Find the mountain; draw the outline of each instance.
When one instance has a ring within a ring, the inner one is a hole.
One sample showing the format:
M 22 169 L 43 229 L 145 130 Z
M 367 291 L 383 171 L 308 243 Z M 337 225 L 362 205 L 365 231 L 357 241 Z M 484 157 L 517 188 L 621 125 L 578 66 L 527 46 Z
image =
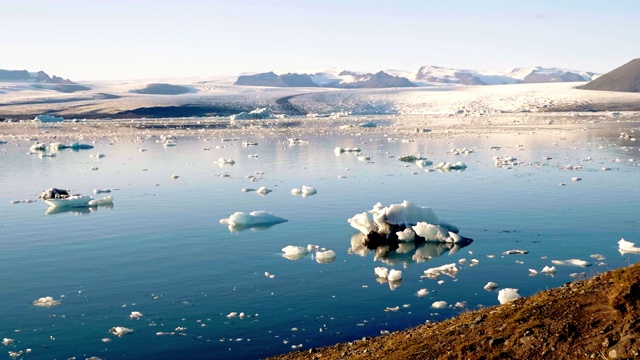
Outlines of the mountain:
M 578 88 L 588 90 L 612 91 L 629 92 L 640 92 L 640 58 L 637 58 L 603 75 Z
M 163 83 L 152 83 L 141 89 L 130 90 L 134 93 L 156 95 L 176 95 L 183 94 L 191 92 L 191 89 L 188 87 Z
M 422 66 L 415 76 L 415 81 L 419 82 L 428 83 L 460 84 L 467 85 L 492 85 L 505 84 L 528 83 L 567 82 L 585 81 L 589 81 L 594 77 L 595 73 L 563 69 L 559 68 L 546 68 L 542 67 L 526 68 L 519 68 L 497 71 L 486 71 L 468 70 L 447 68 L 435 66 Z
M 75 83 L 68 79 L 64 79 L 60 77 L 54 75 L 50 77 L 45 71 L 39 71 L 35 73 L 31 73 L 26 70 L 4 70 L 0 69 L 0 81 L 30 81 L 36 83 L 63 84 L 70 85 Z
M 374 74 L 370 73 L 358 73 L 350 71 L 342 71 L 338 73 L 328 71 L 311 74 L 303 74 L 291 73 L 278 75 L 273 72 L 239 76 L 234 85 L 252 86 L 293 87 L 313 87 L 342 88 L 346 89 L 353 88 L 380 88 L 403 87 L 413 87 L 417 86 L 404 77 L 394 76 L 384 72 L 380 71 Z

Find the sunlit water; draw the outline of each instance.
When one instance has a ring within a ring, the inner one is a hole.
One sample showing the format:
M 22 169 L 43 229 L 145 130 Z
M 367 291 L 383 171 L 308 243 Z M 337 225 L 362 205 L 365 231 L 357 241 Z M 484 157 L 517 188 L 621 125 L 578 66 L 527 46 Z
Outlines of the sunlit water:
M 258 138 L 241 135 L 234 142 L 206 136 L 177 138 L 177 147 L 166 147 L 152 139 L 98 139 L 93 150 L 63 150 L 51 159 L 27 154 L 31 142 L 11 142 L 0 145 L 0 214 L 0 268 L 2 277 L 0 337 L 15 340 L 3 350 L 22 351 L 25 358 L 202 358 L 257 358 L 371 336 L 453 316 L 464 310 L 498 304 L 497 292 L 482 289 L 488 281 L 519 289 L 523 297 L 586 276 L 637 262 L 640 255 L 618 253 L 617 242 L 622 237 L 640 245 L 640 154 L 636 143 L 618 139 L 619 129 L 595 132 L 500 134 L 478 137 L 471 134 L 449 139 L 429 139 L 427 134 L 416 135 L 411 143 L 364 131 L 359 136 L 307 137 L 308 144 L 289 145 L 285 137 Z M 359 238 L 346 220 L 380 202 L 385 206 L 405 200 L 432 208 L 443 219 L 459 227 L 461 235 L 474 239 L 473 243 L 455 252 L 439 243 L 400 252 L 368 251 L 351 243 Z M 10 204 L 13 200 L 31 199 L 48 187 L 61 187 L 88 195 L 95 189 L 113 189 L 114 206 L 47 214 L 44 202 Z M 218 222 L 236 211 L 266 210 L 290 221 L 270 227 L 233 232 Z M 313 252 L 296 262 L 283 257 L 281 249 L 287 245 L 318 245 L 337 252 L 335 263 L 317 263 Z M 465 171 L 427 172 L 413 164 L 399 162 L 396 157 L 417 153 L 437 163 L 463 161 L 469 166 Z M 591 267 L 556 265 L 557 274 L 530 276 L 529 269 L 540 270 L 554 260 L 575 259 L 589 260 Z M 403 270 L 403 279 L 397 288 L 376 280 L 374 268 L 380 266 Z M 425 269 L 455 262 L 461 269 L 455 278 L 444 276 L 437 280 L 421 278 Z M 520 164 L 507 168 L 495 168 L 492 156 L 515 156 Z M 335 147 L 360 147 L 372 160 L 360 161 L 355 153 L 334 154 Z M 32 301 L 49 294 L 63 303 L 50 308 L 33 306 Z M 314 186 L 319 192 L 310 197 L 292 196 L 291 189 L 304 185 Z M 108 332 L 115 325 L 133 329 L 135 333 L 119 337 Z M 262 186 L 273 191 L 265 196 L 240 190 Z M 474 151 L 467 155 L 451 155 L 449 150 L 465 147 Z M 235 159 L 235 165 L 220 166 L 215 163 L 219 157 Z M 526 255 L 501 255 L 511 249 L 528 250 Z M 450 305 L 443 309 L 432 309 L 431 303 L 443 300 Z M 415 293 L 423 287 L 431 292 L 421 299 Z M 257 146 L 242 147 L 242 139 L 258 142 Z M 140 319 L 128 318 L 133 310 L 144 314 Z M 566 164 L 583 166 L 580 170 L 565 170 Z M 244 312 L 245 318 L 227 316 L 232 312 Z M 453 308 L 455 302 L 466 302 L 465 308 Z

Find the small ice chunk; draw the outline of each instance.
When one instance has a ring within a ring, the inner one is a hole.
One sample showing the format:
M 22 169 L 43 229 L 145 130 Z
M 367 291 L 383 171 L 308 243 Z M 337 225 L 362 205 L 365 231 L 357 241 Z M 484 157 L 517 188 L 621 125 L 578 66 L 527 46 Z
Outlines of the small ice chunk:
M 619 248 L 619 252 L 623 253 L 621 254 L 628 253 L 633 253 L 640 254 L 640 247 L 636 247 L 635 243 L 631 242 L 628 241 L 623 238 L 620 238 L 622 239 L 618 241 Z
M 109 196 L 99 199 L 94 199 L 89 201 L 88 204 L 90 206 L 100 206 L 109 205 L 113 204 L 113 197 Z
M 388 278 L 389 281 L 398 281 L 402 279 L 402 272 L 401 270 L 397 270 L 393 269 L 389 271 Z
M 261 195 L 267 195 L 269 193 L 273 191 L 269 189 L 268 189 L 264 186 L 257 188 L 256 193 L 257 193 Z
M 429 292 L 426 288 L 422 288 L 417 291 L 417 295 L 418 297 L 422 297 L 426 296 Z
M 143 314 L 141 312 L 137 311 L 132 311 L 129 317 L 131 318 L 129 319 L 137 319 L 143 316 Z
M 374 270 L 375 275 L 379 278 L 386 279 L 388 278 L 389 274 L 389 269 L 385 267 L 376 267 Z
M 131 334 L 135 331 L 132 329 L 120 326 L 115 326 L 117 327 L 113 327 L 108 331 L 117 336 L 122 336 L 126 335 Z
M 556 268 L 554 266 L 548 267 L 550 266 L 545 266 L 541 271 L 541 272 L 546 274 L 550 274 L 552 275 L 556 273 Z
M 528 251 L 526 250 L 521 250 L 513 249 L 515 250 L 510 250 L 503 252 L 504 255 L 521 254 L 528 254 Z
M 336 253 L 332 250 L 327 250 L 325 251 L 317 251 L 316 254 L 316 261 L 319 262 L 326 262 L 326 263 L 334 261 L 336 257 Z
M 504 304 L 514 300 L 520 297 L 519 293 L 519 289 L 509 288 L 505 288 L 500 290 L 498 295 L 498 299 L 501 304 Z
M 398 306 L 394 307 L 387 307 L 385 310 L 385 312 L 395 312 L 399 311 L 400 307 Z
M 267 225 L 283 223 L 289 220 L 276 216 L 271 213 L 264 211 L 253 211 L 248 214 L 241 212 L 237 212 L 233 214 L 228 218 L 219 220 L 222 224 L 226 224 L 232 226 L 248 226 Z
M 448 305 L 446 301 L 436 301 L 430 306 L 433 308 L 437 309 L 441 309 L 447 307 L 447 305 Z
M 217 164 L 222 165 L 231 165 L 235 164 L 235 161 L 232 159 L 225 159 L 221 157 L 216 162 Z
M 38 306 L 42 306 L 49 307 L 56 306 L 61 304 L 61 301 L 57 300 L 50 296 L 46 296 L 38 299 L 32 302 L 33 305 Z
M 3 345 L 7 346 L 14 343 L 14 340 L 9 338 L 4 338 L 2 342 Z
M 582 267 L 587 267 L 592 265 L 588 262 L 583 260 L 577 259 L 569 259 L 567 260 L 552 260 L 552 263 L 556 265 L 574 265 Z
M 446 264 L 439 267 L 430 268 L 424 271 L 424 277 L 433 279 L 437 279 L 441 275 L 447 275 L 451 277 L 455 277 L 459 270 L 454 262 L 450 264 Z
M 494 290 L 500 286 L 497 283 L 493 282 L 488 282 L 484 287 L 485 290 L 489 291 Z

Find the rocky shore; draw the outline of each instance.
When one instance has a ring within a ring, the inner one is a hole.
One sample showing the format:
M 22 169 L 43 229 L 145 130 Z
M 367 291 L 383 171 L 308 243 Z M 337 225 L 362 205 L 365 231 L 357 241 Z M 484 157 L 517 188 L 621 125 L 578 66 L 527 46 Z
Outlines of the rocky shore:
M 274 360 L 305 359 L 515 359 L 636 359 L 640 357 L 640 263 L 598 275 L 589 280 L 567 283 L 562 287 L 542 292 L 527 298 L 520 298 L 503 305 L 463 313 L 459 316 L 442 322 L 429 324 L 375 338 L 365 338 L 324 348 L 303 350 L 270 358 Z

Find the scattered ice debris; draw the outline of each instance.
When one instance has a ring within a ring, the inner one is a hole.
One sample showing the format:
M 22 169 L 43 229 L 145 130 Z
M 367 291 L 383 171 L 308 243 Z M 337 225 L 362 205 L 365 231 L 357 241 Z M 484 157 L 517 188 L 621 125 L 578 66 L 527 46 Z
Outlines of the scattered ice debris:
M 111 341 L 111 339 L 109 338 L 103 338 L 100 340 L 104 343 L 112 342 Z
M 620 238 L 622 239 L 618 241 L 619 249 L 618 249 L 621 254 L 629 253 L 640 254 L 640 247 L 635 247 L 635 243 L 627 241 L 623 238 Z
M 140 312 L 136 311 L 132 311 L 130 315 L 129 314 L 130 319 L 137 319 L 143 316 L 144 315 Z
M 307 145 L 311 143 L 311 141 L 308 141 L 297 138 L 289 138 L 287 139 L 290 146 L 301 145 Z
M 107 193 L 111 193 L 112 190 L 110 189 L 94 189 L 93 192 L 94 194 Z
M 318 192 L 315 188 L 309 186 L 303 185 L 302 188 L 295 188 L 291 190 L 292 195 L 297 196 L 297 195 L 301 195 L 304 197 L 306 197 L 314 195 Z
M 275 278 L 275 275 L 270 273 L 270 271 L 269 273 L 268 271 L 264 273 L 266 277 L 271 278 L 271 279 Z
M 538 271 L 534 269 L 528 269 L 529 273 L 530 276 L 534 276 L 538 274 Z
M 516 165 L 518 164 L 517 159 L 513 157 L 509 156 L 501 156 L 503 157 L 498 156 L 494 156 L 493 158 L 495 166 L 509 169 L 511 166 Z
M 463 162 L 457 162 L 454 164 L 452 164 L 448 162 L 442 162 L 440 163 L 434 167 L 437 170 L 444 171 L 459 170 L 463 170 L 467 168 L 467 165 Z
M 432 303 L 431 307 L 437 309 L 442 309 L 446 307 L 448 305 L 446 301 L 437 301 L 433 303 Z
M 258 144 L 259 143 L 247 140 L 243 140 L 242 142 L 242 146 L 245 147 L 253 146 L 257 146 Z
M 513 249 L 515 250 L 510 250 L 503 252 L 504 255 L 521 254 L 528 254 L 528 251 L 526 250 L 521 250 Z
M 273 191 L 269 189 L 268 189 L 264 186 L 257 188 L 256 193 L 257 193 L 261 195 L 267 195 L 269 193 Z
M 473 240 L 459 236 L 457 227 L 440 220 L 430 207 L 419 207 L 406 200 L 401 204 L 394 204 L 384 208 L 379 202 L 368 212 L 357 214 L 348 220 L 349 224 L 366 236 L 363 240 L 364 245 L 372 248 L 398 241 L 398 232 L 402 232 L 403 239 L 408 239 L 411 234 L 403 232 L 410 227 L 415 233 L 415 238 L 420 238 L 418 240 L 457 243 L 468 243 Z
M 334 149 L 334 153 L 339 154 L 346 152 L 355 152 L 357 153 L 361 151 L 361 149 L 356 147 L 354 148 L 345 148 L 337 147 Z
M 385 267 L 377 267 L 373 270 L 378 278 L 385 279 L 392 282 L 402 280 L 402 271 L 393 269 L 390 270 Z
M 95 157 L 96 159 L 100 159 L 106 156 L 106 155 L 102 153 L 98 153 L 94 155 L 91 155 L 91 157 Z
M 60 305 L 62 301 L 56 300 L 50 296 L 45 296 L 47 297 L 42 297 L 32 302 L 33 305 L 38 306 L 50 307 Z
M 541 271 L 541 272 L 546 274 L 553 275 L 556 273 L 556 268 L 554 266 L 548 267 L 550 266 L 545 266 Z
M 520 297 L 519 293 L 519 289 L 509 288 L 504 288 L 499 291 L 498 298 L 500 304 L 504 304 L 514 300 Z
M 428 295 L 429 291 L 425 288 L 424 288 L 417 290 L 417 296 L 422 298 L 423 297 L 427 295 Z
M 236 212 L 229 217 L 230 218 L 221 219 L 219 223 L 228 225 L 231 230 L 235 227 L 252 227 L 264 225 L 273 225 L 285 222 L 289 221 L 288 220 L 274 215 L 271 213 L 264 211 L 253 211 L 248 214 L 243 212 Z
M 582 267 L 587 267 L 592 265 L 588 262 L 583 260 L 577 259 L 569 259 L 567 260 L 552 260 L 551 262 L 556 265 L 574 265 Z
M 336 253 L 332 250 L 328 250 L 324 251 L 317 251 L 316 254 L 316 261 L 319 263 L 329 263 L 335 261 L 336 255 Z
M 398 306 L 394 307 L 386 307 L 385 312 L 395 312 L 399 311 L 400 307 Z
M 30 151 L 32 152 L 45 151 L 46 149 L 46 144 L 42 143 L 35 143 L 30 147 Z
M 424 271 L 424 275 L 422 277 L 433 279 L 437 279 L 441 275 L 447 275 L 451 277 L 455 277 L 459 270 L 455 263 L 447 264 L 441 266 L 428 269 Z
M 231 165 L 235 164 L 235 161 L 232 159 L 228 159 L 220 158 L 215 162 L 218 164 L 222 166 L 223 165 Z
M 135 331 L 132 329 L 120 326 L 116 326 L 109 329 L 109 332 L 117 336 L 122 336 L 131 334 Z
M 40 153 L 39 156 L 40 158 L 44 158 L 47 157 L 52 158 L 58 156 L 54 153 Z
M 466 147 L 461 148 L 463 149 L 453 149 L 448 153 L 455 155 L 466 155 L 470 154 L 474 152 L 475 151 L 471 149 L 467 149 Z
M 6 346 L 7 346 L 14 343 L 14 340 L 9 338 L 3 338 L 2 344 Z
M 257 108 L 249 112 L 241 112 L 238 114 L 231 115 L 229 118 L 232 122 L 238 120 L 251 120 L 270 119 L 274 118 L 273 114 L 268 110 L 270 109 L 266 108 Z
M 579 177 L 573 177 L 572 176 L 571 181 L 578 182 L 576 181 L 580 181 L 583 179 Z
M 484 287 L 485 290 L 490 291 L 494 290 L 500 286 L 497 283 L 493 282 L 488 282 Z
M 302 258 L 307 255 L 309 251 L 307 247 L 299 246 L 289 245 L 283 248 L 282 249 L 283 253 L 283 257 L 284 257 L 290 260 L 298 260 Z

